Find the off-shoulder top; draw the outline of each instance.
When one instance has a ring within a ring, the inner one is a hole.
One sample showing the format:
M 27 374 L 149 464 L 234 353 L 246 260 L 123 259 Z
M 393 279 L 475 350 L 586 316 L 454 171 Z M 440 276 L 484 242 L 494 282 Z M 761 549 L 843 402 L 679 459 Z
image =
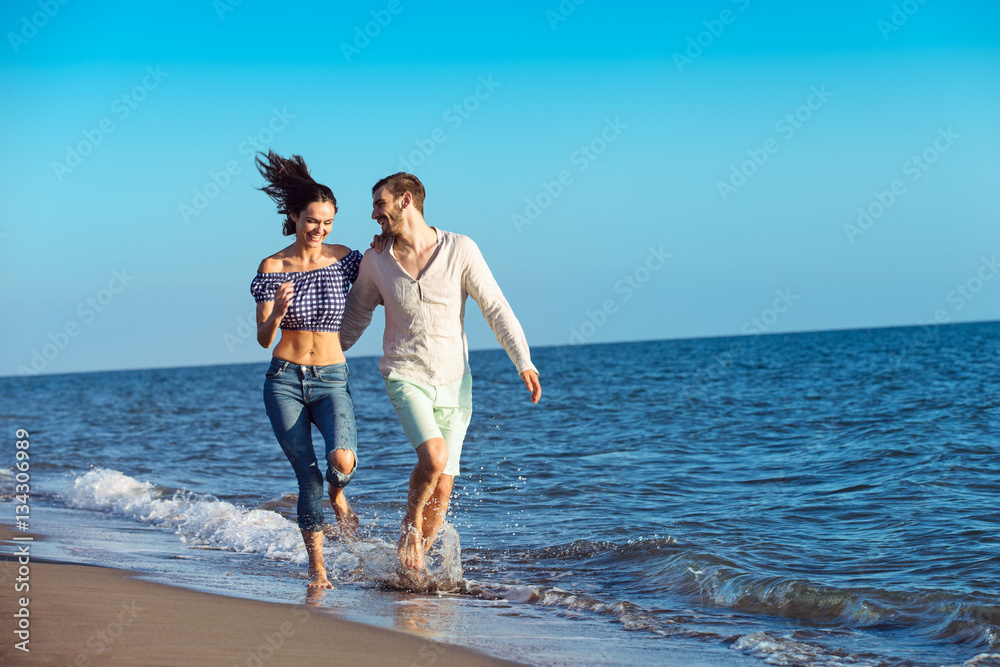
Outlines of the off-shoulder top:
M 330 265 L 308 271 L 258 273 L 251 283 L 250 290 L 257 303 L 274 301 L 277 288 L 282 283 L 292 281 L 294 289 L 292 302 L 280 324 L 281 330 L 339 332 L 344 314 L 347 293 L 357 277 L 362 254 L 353 249 L 347 256 Z

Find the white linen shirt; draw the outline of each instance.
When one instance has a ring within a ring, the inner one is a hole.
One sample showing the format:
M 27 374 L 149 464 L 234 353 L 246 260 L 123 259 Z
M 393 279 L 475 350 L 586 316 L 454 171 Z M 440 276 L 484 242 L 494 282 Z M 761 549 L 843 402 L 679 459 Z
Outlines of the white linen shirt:
M 394 375 L 418 384 L 440 386 L 455 382 L 470 372 L 464 322 L 466 296 L 471 296 L 477 303 L 499 342 L 507 352 L 519 374 L 528 369 L 536 370 L 530 359 L 530 352 L 522 329 L 475 243 L 469 237 L 434 228 L 439 245 L 416 280 L 400 265 L 392 251 L 393 239 L 380 254 L 370 248 L 365 254 L 356 280 L 348 296 L 340 336 L 342 349 L 347 350 L 355 343 L 370 323 L 375 308 L 382 302 L 385 308 L 385 329 L 383 337 L 383 353 L 379 366 L 382 376 Z

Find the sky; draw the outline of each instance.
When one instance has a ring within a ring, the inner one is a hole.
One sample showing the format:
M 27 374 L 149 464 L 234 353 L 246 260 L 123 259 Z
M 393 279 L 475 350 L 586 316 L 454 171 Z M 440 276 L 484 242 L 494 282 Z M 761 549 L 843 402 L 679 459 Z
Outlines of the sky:
M 534 347 L 993 320 L 1000 319 L 1000 201 L 1000 4 L 986 0 L 848 0 L 836 3 L 742 0 L 643 3 L 590 0 L 450 4 L 401 0 L 343 3 L 226 0 L 168 3 L 9 0 L 0 5 L 4 212 L 0 222 L 0 273 L 7 287 L 0 376 L 267 361 L 271 353 L 256 344 L 249 286 L 260 260 L 290 243 L 251 163 L 256 149 L 303 156 L 316 180 L 332 187 L 340 205 L 329 241 L 365 250 L 378 229 L 371 219 L 371 185 L 396 170 L 412 171 L 427 187 L 425 214 L 429 224 L 475 239 Z M 471 349 L 499 347 L 472 302 L 465 319 Z M 381 354 L 380 316 L 347 357 Z

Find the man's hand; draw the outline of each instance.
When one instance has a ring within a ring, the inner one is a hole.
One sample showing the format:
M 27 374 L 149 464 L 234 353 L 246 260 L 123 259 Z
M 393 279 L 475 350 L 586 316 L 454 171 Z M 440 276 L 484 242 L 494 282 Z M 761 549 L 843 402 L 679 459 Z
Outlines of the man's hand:
M 531 403 L 538 404 L 542 391 L 538 374 L 535 370 L 528 369 L 522 372 L 520 375 L 525 384 L 526 388 L 532 392 Z

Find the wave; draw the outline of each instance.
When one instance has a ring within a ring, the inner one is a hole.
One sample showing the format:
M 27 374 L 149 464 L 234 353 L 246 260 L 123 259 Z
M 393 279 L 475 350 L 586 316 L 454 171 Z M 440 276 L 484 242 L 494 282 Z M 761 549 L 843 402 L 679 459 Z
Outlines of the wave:
M 116 470 L 95 468 L 75 479 L 72 486 L 62 493 L 62 498 L 69 506 L 84 509 L 109 511 L 132 519 L 170 529 L 180 536 L 183 542 L 243 553 L 256 553 L 270 558 L 307 563 L 306 552 L 296 525 L 273 511 L 240 508 L 209 495 L 202 495 L 180 490 L 168 496 L 169 491 L 148 482 L 141 482 Z
M 295 506 L 296 496 L 289 494 L 253 509 L 243 508 L 211 496 L 182 490 L 173 491 L 137 480 L 116 470 L 96 468 L 76 478 L 72 486 L 61 494 L 63 501 L 71 507 L 114 512 L 119 515 L 174 531 L 183 543 L 198 547 L 232 551 L 305 565 L 309 560 L 297 524 L 277 512 Z M 332 539 L 336 531 L 326 531 L 331 543 L 324 553 L 329 577 L 333 580 L 392 588 L 413 588 L 408 582 L 401 580 L 396 570 L 396 547 L 389 542 L 376 536 L 363 536 L 356 539 Z M 457 591 L 464 577 L 461 567 L 459 536 L 452 526 L 446 523 L 428 557 L 429 578 L 420 584 L 425 590 Z
M 542 587 L 527 585 L 512 585 L 489 583 L 485 584 L 466 578 L 461 589 L 464 594 L 490 600 L 503 599 L 515 604 L 536 604 L 541 606 L 556 607 L 572 611 L 581 611 L 610 617 L 613 621 L 621 624 L 623 629 L 631 631 L 644 630 L 660 636 L 683 637 L 721 641 L 723 637 L 714 633 L 691 629 L 697 620 L 690 614 L 669 614 L 647 610 L 628 601 L 609 602 L 583 593 L 567 591 L 557 587 Z
M 731 645 L 732 649 L 760 659 L 768 664 L 779 665 L 808 665 L 812 667 L 843 667 L 848 664 L 854 667 L 887 667 L 899 662 L 871 654 L 853 654 L 841 649 L 829 649 L 816 644 L 800 641 L 790 638 L 776 638 L 764 632 L 757 632 L 752 634 L 740 637 Z
M 4 500 L 8 500 L 14 497 L 17 484 L 16 479 L 16 470 L 13 468 L 0 468 L 0 501 Z
M 604 579 L 615 577 L 619 587 L 653 595 L 665 593 L 695 598 L 705 604 L 756 616 L 779 616 L 797 620 L 859 629 L 882 630 L 905 629 L 929 640 L 992 650 L 1000 647 L 1000 607 L 970 596 L 935 590 L 902 591 L 887 589 L 825 585 L 794 577 L 753 572 L 750 568 L 668 537 L 623 542 L 580 540 L 565 544 L 507 554 L 507 562 L 515 562 L 540 575 L 558 570 L 596 573 Z M 647 612 L 627 601 L 610 603 L 552 588 L 536 588 L 532 601 L 619 615 L 622 624 L 630 628 L 641 626 L 657 634 L 688 634 L 683 628 L 685 616 Z M 478 557 L 485 563 L 502 561 L 496 555 L 485 553 Z
M 513 604 L 530 604 L 605 616 L 626 630 L 730 644 L 731 648 L 773 664 L 852 665 L 871 667 L 899 664 L 884 657 L 825 646 L 834 637 L 777 636 L 772 632 L 746 632 L 728 637 L 707 630 L 703 612 L 647 608 L 626 599 L 612 600 L 568 589 L 585 585 L 582 577 L 614 578 L 620 589 L 635 590 L 637 595 L 675 593 L 747 615 L 746 620 L 756 615 L 782 616 L 855 629 L 906 630 L 938 640 L 991 650 L 1000 645 L 1000 607 L 941 591 L 902 592 L 872 588 L 836 588 L 789 577 L 765 576 L 666 536 L 622 542 L 580 540 L 565 544 L 516 552 L 474 549 L 466 563 L 462 563 L 460 537 L 448 522 L 428 559 L 430 578 L 422 590 L 448 592 L 490 600 L 503 599 Z M 105 511 L 172 530 L 189 546 L 227 550 L 305 565 L 307 558 L 297 525 L 285 515 L 295 506 L 295 495 L 287 494 L 255 508 L 244 508 L 211 496 L 160 487 L 113 470 L 97 468 L 80 476 L 60 496 L 71 507 Z M 369 587 L 414 589 L 396 574 L 396 548 L 393 540 L 366 534 L 354 540 L 331 539 L 325 553 L 330 579 Z M 961 667 L 993 667 L 993 653 L 983 653 Z M 472 567 L 471 578 L 465 578 L 464 567 Z
M 987 654 L 983 653 L 976 656 L 959 665 L 948 666 L 950 667 L 1000 667 L 1000 654 Z
M 711 562 L 681 554 L 672 558 L 670 564 L 676 583 L 683 588 L 696 588 L 700 595 L 716 605 L 757 614 L 776 615 L 796 619 L 829 623 L 855 628 L 906 628 L 929 639 L 993 649 L 1000 646 L 1000 608 L 969 597 L 937 590 L 902 591 L 876 588 L 850 588 L 825 585 L 792 577 L 754 573 L 726 563 Z

